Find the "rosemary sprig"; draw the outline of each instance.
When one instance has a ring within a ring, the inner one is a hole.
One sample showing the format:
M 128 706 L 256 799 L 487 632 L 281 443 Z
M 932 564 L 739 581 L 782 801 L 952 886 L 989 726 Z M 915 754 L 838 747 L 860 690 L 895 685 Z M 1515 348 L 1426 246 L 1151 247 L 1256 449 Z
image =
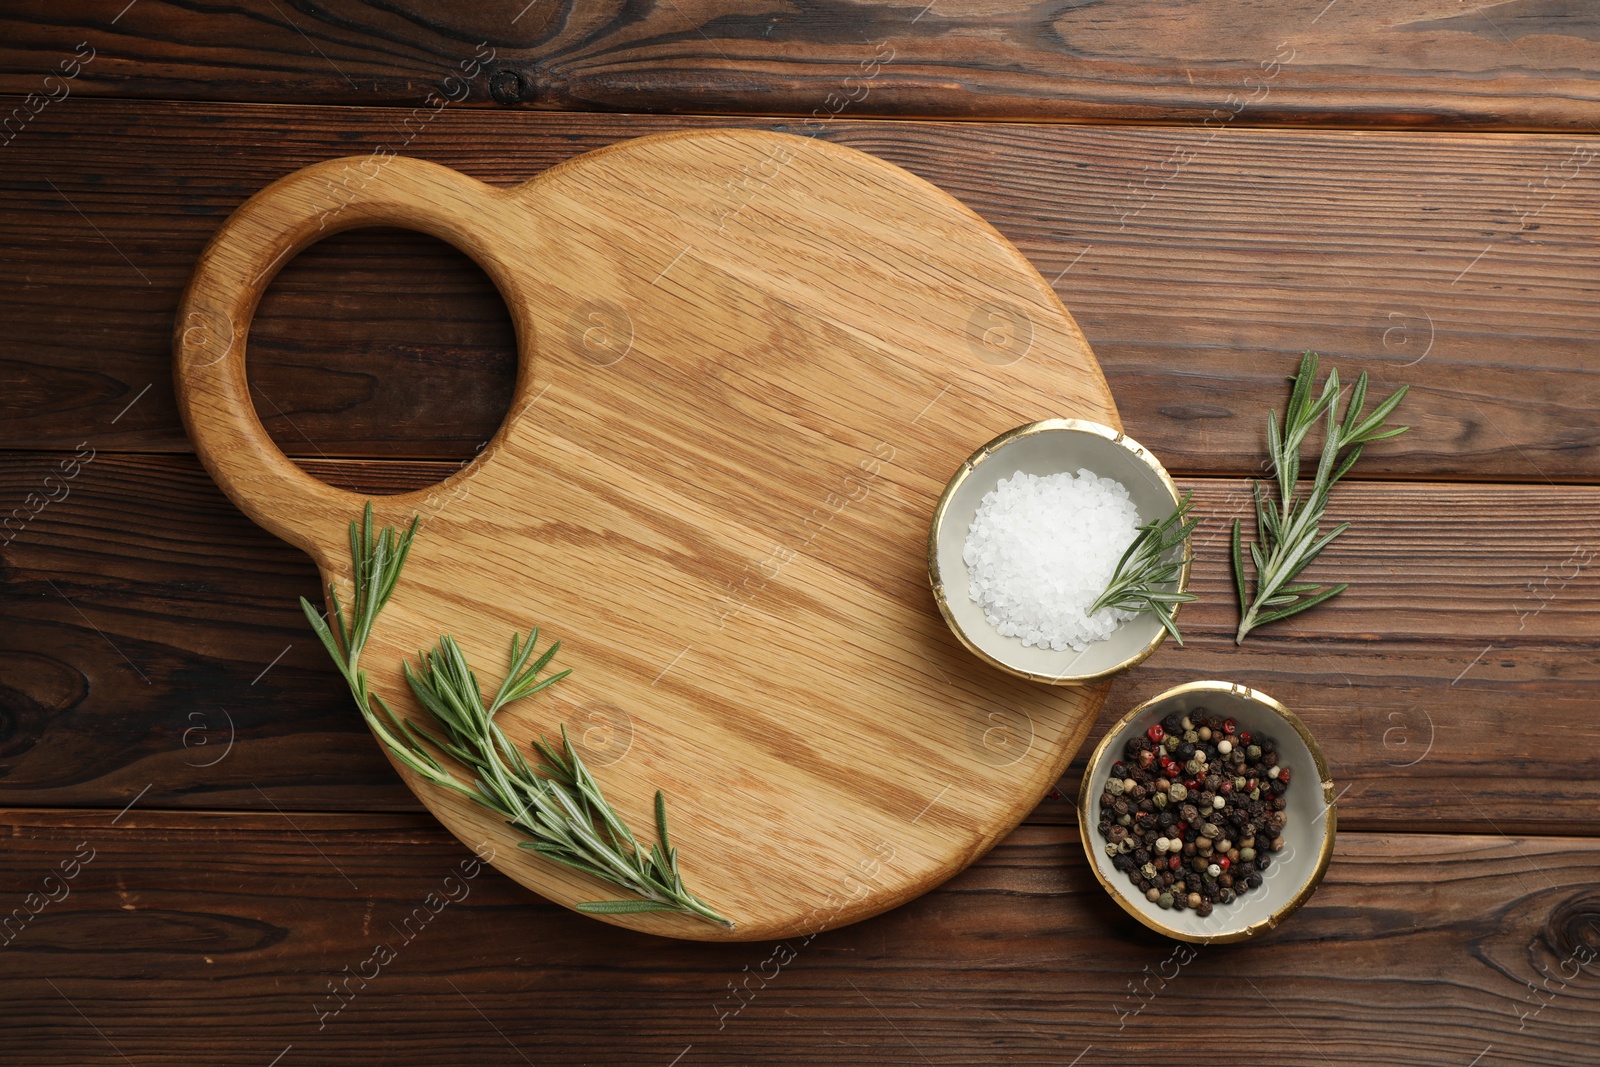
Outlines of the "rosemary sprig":
M 1403 385 L 1364 416 L 1368 377 L 1363 371 L 1352 389 L 1342 419 L 1338 412 L 1341 390 L 1337 369 L 1332 369 L 1319 395 L 1312 397 L 1319 356 L 1307 351 L 1295 376 L 1281 431 L 1274 412 L 1267 413 L 1268 454 L 1278 485 L 1278 502 L 1267 501 L 1258 482 L 1252 482 L 1257 521 L 1257 540 L 1248 547 L 1255 574 L 1253 595 L 1248 591 L 1239 520 L 1233 521 L 1231 551 L 1241 618 L 1235 641 L 1240 644 L 1252 629 L 1302 612 L 1344 592 L 1349 583 L 1319 587 L 1316 583 L 1295 584 L 1295 579 L 1329 544 L 1351 526 L 1343 521 L 1323 535 L 1320 525 L 1333 485 L 1351 469 L 1367 444 L 1398 436 L 1410 427 L 1387 428 L 1383 422 L 1397 407 L 1410 388 Z M 1300 449 L 1308 433 L 1325 414 L 1325 436 L 1310 494 L 1302 499 L 1298 494 Z
M 371 693 L 358 661 L 377 617 L 392 595 L 419 524 L 416 518 L 403 535 L 388 526 L 374 535 L 370 502 L 360 524 L 350 523 L 355 599 L 348 618 L 332 585 L 329 589 L 334 627 L 303 597 L 300 602 L 307 618 L 345 678 L 370 729 L 400 762 L 428 781 L 463 794 L 499 814 L 528 838 L 519 846 L 636 894 L 638 898 L 578 903 L 578 910 L 599 914 L 674 911 L 734 927 L 686 888 L 668 835 L 664 796 L 655 793 L 656 842 L 647 852 L 608 803 L 563 730 L 559 750 L 542 739 L 532 746 L 542 762 L 534 768 L 493 720 L 500 709 L 552 685 L 571 672 L 566 671 L 540 678 L 559 648 L 557 641 L 530 663 L 538 632 L 512 636 L 508 671 L 488 705 L 457 641 L 444 635 L 434 650 L 419 654 L 419 668 L 404 663 L 405 675 L 416 697 L 444 730 L 443 738 L 394 713 L 381 696 Z M 434 753 L 449 755 L 477 776 L 471 786 L 461 782 Z
M 1181 552 L 1176 559 L 1169 555 L 1173 549 L 1183 545 L 1200 521 L 1189 517 L 1193 491 L 1184 494 L 1176 509 L 1164 518 L 1138 527 L 1139 532 L 1119 561 L 1108 587 L 1090 608 L 1089 614 L 1111 607 L 1134 612 L 1152 611 L 1179 646 L 1183 643 L 1173 615 L 1176 605 L 1197 600 L 1196 595 L 1160 588 L 1177 581 L 1182 569 L 1192 559 Z

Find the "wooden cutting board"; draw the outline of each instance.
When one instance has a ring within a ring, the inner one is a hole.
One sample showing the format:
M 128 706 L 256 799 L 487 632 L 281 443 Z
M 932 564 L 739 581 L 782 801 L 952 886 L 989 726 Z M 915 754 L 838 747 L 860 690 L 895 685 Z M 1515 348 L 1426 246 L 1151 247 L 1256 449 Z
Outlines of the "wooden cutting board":
M 647 137 L 586 154 L 512 189 L 493 188 L 441 166 L 396 156 L 332 160 L 282 178 L 237 209 L 201 257 L 175 325 L 176 382 L 190 437 L 217 483 L 251 519 L 312 555 L 325 578 L 349 593 L 347 526 L 365 500 L 312 479 L 276 450 L 252 409 L 243 366 L 246 332 L 261 292 L 286 260 L 319 238 L 351 227 L 394 224 L 427 232 L 468 252 L 501 289 L 517 329 L 521 361 L 511 413 L 477 461 L 434 488 L 375 500 L 379 522 L 423 524 L 400 585 L 363 658 L 378 694 L 422 717 L 398 670 L 402 659 L 454 633 L 486 685 L 498 685 L 511 632 L 537 625 L 573 675 L 500 717 L 518 742 L 567 727 L 613 805 L 648 841 L 654 790 L 665 790 L 686 884 L 738 925 L 731 931 L 672 913 L 617 915 L 606 921 L 657 934 L 696 939 L 781 939 L 863 919 L 922 894 L 980 857 L 1044 796 L 1082 742 L 1106 692 L 1018 681 L 977 661 L 949 633 L 931 598 L 926 569 L 928 523 L 944 484 L 968 454 L 1005 429 L 1049 416 L 1082 417 L 1120 425 L 1102 374 L 1074 321 L 1026 258 L 974 213 L 932 185 L 878 158 L 822 141 L 762 132 L 715 131 Z M 619 894 L 515 846 L 519 837 L 484 809 L 406 775 L 421 800 L 453 833 L 523 885 L 565 905 Z

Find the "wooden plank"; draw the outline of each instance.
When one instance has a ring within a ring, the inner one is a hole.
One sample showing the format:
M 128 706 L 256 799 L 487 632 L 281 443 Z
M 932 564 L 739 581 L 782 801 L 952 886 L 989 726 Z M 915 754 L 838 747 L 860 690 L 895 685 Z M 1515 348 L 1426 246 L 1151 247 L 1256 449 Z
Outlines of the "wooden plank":
M 1066 827 L 1025 827 L 953 882 L 876 920 L 778 944 L 673 943 L 579 919 L 521 890 L 421 816 L 126 812 L 8 812 L 0 897 L 9 911 L 53 895 L 0 952 L 7 1052 L 28 1065 L 179 1064 L 435 1063 L 796 1064 L 1148 1063 L 1196 1041 L 1195 1020 L 1210 1018 L 1222 993 L 1233 1020 L 1255 1020 L 1275 1064 L 1419 1064 L 1514 1063 L 1589 1062 L 1600 1054 L 1593 1018 L 1600 995 L 1600 840 L 1342 833 L 1324 883 L 1301 911 L 1253 944 L 1177 949 L 1126 918 L 1092 881 L 1076 838 Z
M 1116 683 L 1089 743 L 1134 702 L 1196 677 L 1244 681 L 1282 700 L 1304 717 L 1321 740 L 1342 790 L 1342 826 L 1376 828 L 1600 834 L 1600 744 L 1592 728 L 1594 687 L 1600 679 L 1600 569 L 1594 537 L 1600 489 L 1355 482 L 1336 492 L 1332 515 L 1356 524 L 1319 565 L 1318 575 L 1355 583 L 1342 597 L 1298 619 L 1261 630 L 1237 649 L 1222 524 L 1249 499 L 1242 481 L 1187 480 L 1208 523 L 1197 535 L 1193 588 L 1203 600 L 1182 609 L 1186 647 L 1163 646 L 1151 660 Z M 100 455 L 70 483 L 70 496 L 46 507 L 0 554 L 4 705 L 8 710 L 0 800 L 7 804 L 118 807 L 150 785 L 145 802 L 170 807 L 397 808 L 414 803 L 392 776 L 298 612 L 297 597 L 318 595 L 310 561 L 252 525 L 230 506 L 190 457 Z M 418 487 L 453 469 L 449 464 L 315 463 L 308 467 L 343 487 L 370 492 Z M 0 501 L 22 502 L 60 462 L 54 454 L 12 455 L 0 462 Z M 1558 809 L 1542 801 L 1556 752 L 1568 804 Z M 1050 800 L 1033 817 L 1041 822 L 1070 818 L 1070 805 Z M 591 744 L 611 745 L 606 723 L 596 722 Z M 1074 798 L 1081 758 L 1063 783 Z
M 1600 282 L 1600 190 L 1582 138 L 1228 131 L 1217 137 L 1189 130 L 838 121 L 823 135 L 885 157 L 952 191 L 1017 242 L 1074 313 L 1104 367 L 1126 423 L 1177 472 L 1247 473 L 1259 465 L 1265 411 L 1284 402 L 1284 379 L 1307 347 L 1327 352 L 1348 372 L 1370 369 L 1381 387 L 1414 383 L 1404 414 L 1418 429 L 1363 461 L 1370 475 L 1587 482 L 1600 477 L 1600 420 L 1590 340 L 1600 331 L 1600 306 L 1589 295 Z M 80 100 L 9 146 L 0 187 L 0 273 L 25 280 L 0 308 L 5 388 L 0 391 L 0 441 L 7 447 L 74 448 L 90 435 L 101 448 L 187 450 L 168 384 L 170 333 L 178 295 L 202 246 L 226 214 L 269 180 L 316 160 L 400 143 L 385 125 L 348 110 Z M 464 459 L 494 429 L 510 394 L 511 328 L 486 279 L 457 254 L 416 239 L 346 235 L 295 261 L 269 289 L 253 328 L 250 361 L 259 409 L 280 444 L 296 455 Z M 496 183 L 516 182 L 578 152 L 641 133 L 708 125 L 705 119 L 459 113 L 435 120 L 406 150 Z M 777 181 L 748 194 L 782 199 Z
M 420 105 L 429 93 L 485 107 L 497 99 L 548 109 L 808 114 L 840 108 L 866 115 L 1121 121 L 1217 121 L 1582 130 L 1598 117 L 1595 19 L 1572 5 L 1533 0 L 1468 7 L 1436 0 L 1285 0 L 1264 13 L 1246 0 L 1181 5 L 1145 0 L 1038 7 L 1014 0 L 981 5 L 902 3 L 723 4 L 694 0 L 639 6 L 613 2 L 569 7 L 520 1 L 468 8 L 436 0 L 396 10 L 344 0 L 286 6 L 255 0 L 202 11 L 182 4 L 145 0 L 130 10 L 119 0 L 62 7 L 36 0 L 13 12 L 0 49 L 0 91 L 298 103 Z M 44 82 L 80 41 L 96 51 L 71 82 Z

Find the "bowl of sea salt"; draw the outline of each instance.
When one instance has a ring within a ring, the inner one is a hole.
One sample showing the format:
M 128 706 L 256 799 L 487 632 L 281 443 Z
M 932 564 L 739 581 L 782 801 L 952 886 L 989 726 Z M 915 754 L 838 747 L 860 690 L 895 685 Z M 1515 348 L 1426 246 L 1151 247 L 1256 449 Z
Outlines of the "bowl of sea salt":
M 1104 591 L 1140 525 L 1164 519 L 1177 508 L 1181 497 L 1166 470 L 1146 449 L 1116 429 L 1086 420 L 1052 419 L 1023 425 L 995 438 L 967 459 L 949 482 L 934 513 L 929 542 L 929 572 L 936 603 L 957 638 L 977 656 L 1004 671 L 1049 684 L 1076 685 L 1099 680 L 1141 663 L 1167 634 L 1155 615 L 1108 608 L 1088 610 Z M 1187 563 L 1170 589 L 1181 593 L 1190 576 Z

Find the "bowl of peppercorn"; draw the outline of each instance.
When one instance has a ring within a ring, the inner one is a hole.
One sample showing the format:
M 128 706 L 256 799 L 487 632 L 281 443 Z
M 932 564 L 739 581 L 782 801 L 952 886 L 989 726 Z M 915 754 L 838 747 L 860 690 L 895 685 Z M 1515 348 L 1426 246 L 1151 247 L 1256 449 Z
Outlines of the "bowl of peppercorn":
M 1205 943 L 1241 941 L 1274 928 L 1306 901 L 1320 882 L 1331 857 L 1336 830 L 1335 793 L 1322 752 L 1303 722 L 1272 697 L 1233 682 L 1199 681 L 1173 688 L 1134 708 L 1115 724 L 1096 748 L 1085 772 L 1078 811 L 1080 835 L 1095 877 L 1125 911 L 1151 929 L 1177 940 Z

